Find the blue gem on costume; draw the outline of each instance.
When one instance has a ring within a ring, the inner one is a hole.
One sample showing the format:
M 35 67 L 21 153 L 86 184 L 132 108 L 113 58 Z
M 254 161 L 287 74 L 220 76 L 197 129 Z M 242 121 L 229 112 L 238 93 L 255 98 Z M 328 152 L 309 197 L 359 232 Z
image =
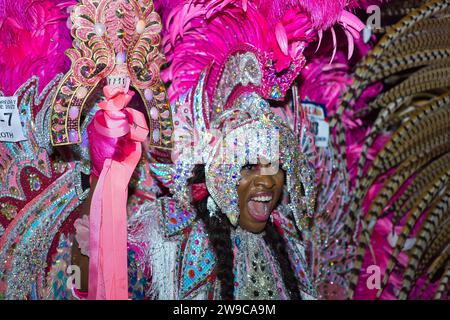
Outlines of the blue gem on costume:
M 195 217 L 195 213 L 181 208 L 173 199 L 168 198 L 163 201 L 162 209 L 163 207 L 161 220 L 163 229 L 166 237 L 174 235 L 180 232 L 194 221 Z
M 274 86 L 272 89 L 271 94 L 270 92 L 270 97 L 275 100 L 280 98 L 281 96 L 281 92 L 278 86 Z
M 239 248 L 241 241 L 240 237 L 238 235 L 235 239 L 235 243 L 238 248 Z
M 211 273 L 214 267 L 215 261 L 214 255 L 208 245 L 207 236 L 203 231 L 203 227 L 199 223 L 200 230 L 191 233 L 187 241 L 184 253 L 182 270 L 181 275 L 181 283 L 180 294 L 185 297 L 204 282 Z M 195 252 L 195 254 L 191 253 Z

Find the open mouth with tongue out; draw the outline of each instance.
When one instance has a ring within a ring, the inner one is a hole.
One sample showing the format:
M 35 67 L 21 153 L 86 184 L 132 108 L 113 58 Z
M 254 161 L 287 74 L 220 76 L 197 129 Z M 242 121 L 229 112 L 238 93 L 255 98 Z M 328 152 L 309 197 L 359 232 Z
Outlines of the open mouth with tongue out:
M 261 173 L 261 169 L 264 165 L 250 165 L 244 166 L 241 172 L 241 178 L 237 186 L 240 213 L 239 218 L 239 225 L 244 229 L 253 233 L 259 233 L 263 231 L 273 211 L 280 201 L 283 190 L 285 172 L 281 170 L 271 175 Z
M 248 207 L 247 205 L 249 215 L 253 217 L 256 220 L 261 222 L 266 221 L 269 217 L 272 211 L 273 207 L 272 202 L 273 198 L 273 194 L 268 192 L 259 193 L 250 197 L 248 201 Z

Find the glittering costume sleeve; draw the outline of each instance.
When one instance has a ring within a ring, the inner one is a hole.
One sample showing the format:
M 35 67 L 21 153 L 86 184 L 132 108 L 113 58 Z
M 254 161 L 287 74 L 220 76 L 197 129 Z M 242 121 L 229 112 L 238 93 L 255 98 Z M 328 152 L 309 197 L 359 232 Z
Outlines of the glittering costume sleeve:
M 50 136 L 52 143 L 56 146 L 80 143 L 82 139 L 80 121 L 83 111 L 92 95 L 102 86 L 104 95 L 106 99 L 98 104 L 100 108 L 88 128 L 89 144 L 92 160 L 92 175 L 98 178 L 90 206 L 89 299 L 128 299 L 126 233 L 126 208 L 128 197 L 128 184 L 141 156 L 141 146 L 150 130 L 150 137 L 147 141 L 152 149 L 160 147 L 159 156 L 164 159 L 165 150 L 170 149 L 171 131 L 170 110 L 167 110 L 165 89 L 159 77 L 159 68 L 164 62 L 164 57 L 159 50 L 161 24 L 159 16 L 155 11 L 151 0 L 138 1 L 82 0 L 72 10 L 69 24 L 73 38 L 73 47 L 66 52 L 73 64 L 62 80 L 54 97 L 51 119 Z M 134 95 L 133 89 L 137 92 L 149 116 L 148 127 L 144 114 L 128 106 Z
M 140 252 L 138 259 L 143 267 L 148 269 L 150 281 L 146 295 L 151 298 L 164 300 L 177 299 L 178 293 L 175 274 L 179 245 L 179 241 L 176 239 L 171 240 L 164 237 L 164 233 L 161 226 L 161 204 L 160 199 L 152 202 L 145 202 L 139 210 L 133 215 L 129 221 L 129 234 L 128 238 L 130 242 L 139 246 Z

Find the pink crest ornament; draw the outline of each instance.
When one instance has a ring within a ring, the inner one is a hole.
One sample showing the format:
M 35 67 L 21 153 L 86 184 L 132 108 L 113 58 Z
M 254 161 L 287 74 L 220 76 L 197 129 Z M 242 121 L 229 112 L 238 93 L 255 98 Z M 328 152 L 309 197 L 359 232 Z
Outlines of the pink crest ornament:
M 129 86 L 139 94 L 150 119 L 150 130 L 153 136 L 159 134 L 158 139 L 150 139 L 150 147 L 160 149 L 163 153 L 172 148 L 171 136 L 164 136 L 165 132 L 172 127 L 171 117 L 154 119 L 150 117 L 150 109 L 155 106 L 160 114 L 165 111 L 171 112 L 168 104 L 165 88 L 160 79 L 160 68 L 166 59 L 159 49 L 161 38 L 160 34 L 162 27 L 159 15 L 155 12 L 152 0 L 80 0 L 80 2 L 72 7 L 70 18 L 71 34 L 73 38 L 73 47 L 65 51 L 72 63 L 71 67 L 62 80 L 54 97 L 51 118 L 53 122 L 51 126 L 50 136 L 53 145 L 57 146 L 77 143 L 81 143 L 80 128 L 80 121 L 83 109 L 90 96 L 98 91 L 103 84 L 103 80 L 113 73 L 117 65 L 128 73 Z M 53 125 L 57 123 L 64 123 L 64 127 Z M 153 99 L 148 99 L 149 95 L 149 90 Z M 78 115 L 73 113 L 78 109 Z

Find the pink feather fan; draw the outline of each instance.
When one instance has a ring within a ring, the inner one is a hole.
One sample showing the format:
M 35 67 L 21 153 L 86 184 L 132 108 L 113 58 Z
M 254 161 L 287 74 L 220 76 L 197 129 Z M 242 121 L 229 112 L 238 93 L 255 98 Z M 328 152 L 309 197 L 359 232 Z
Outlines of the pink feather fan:
M 170 81 L 169 98 L 173 101 L 194 86 L 201 71 L 207 66 L 211 66 L 212 79 L 208 79 L 207 91 L 210 96 L 218 70 L 232 49 L 239 44 L 248 44 L 260 51 L 271 55 L 277 74 L 287 69 L 309 42 L 317 40 L 322 31 L 337 23 L 343 27 L 347 36 L 349 49 L 348 57 L 353 53 L 353 38 L 358 38 L 363 25 L 356 17 L 343 9 L 349 8 L 347 0 L 334 1 L 322 0 L 317 1 L 303 0 L 272 1 L 268 0 L 216 0 L 212 1 L 200 0 L 170 2 L 169 7 L 165 8 L 166 1 L 160 1 L 157 5 L 165 22 L 165 26 L 163 43 L 169 66 L 162 74 L 163 81 Z
M 201 71 L 207 66 L 211 67 L 207 87 L 208 94 L 211 98 L 213 88 L 221 67 L 232 50 L 238 46 L 244 44 L 254 47 L 258 52 L 271 54 L 277 73 L 285 70 L 290 64 L 304 50 L 304 44 L 314 39 L 315 35 L 308 17 L 305 13 L 298 8 L 289 9 L 278 21 L 269 21 L 258 7 L 249 1 L 210 1 L 199 0 L 182 3 L 166 15 L 165 23 L 166 27 L 163 43 L 166 56 L 169 62 L 169 67 L 161 73 L 164 81 L 172 81 L 169 90 L 169 99 L 173 101 L 194 86 Z
M 70 61 L 64 54 L 65 50 L 70 47 L 72 42 L 66 22 L 69 15 L 67 10 L 77 1 L 37 0 L 20 0 L 14 1 L 0 0 L 0 31 L 2 35 L 0 39 L 0 91 L 7 95 L 12 95 L 18 87 L 33 75 L 40 76 L 40 90 L 59 72 L 65 72 L 70 66 Z

